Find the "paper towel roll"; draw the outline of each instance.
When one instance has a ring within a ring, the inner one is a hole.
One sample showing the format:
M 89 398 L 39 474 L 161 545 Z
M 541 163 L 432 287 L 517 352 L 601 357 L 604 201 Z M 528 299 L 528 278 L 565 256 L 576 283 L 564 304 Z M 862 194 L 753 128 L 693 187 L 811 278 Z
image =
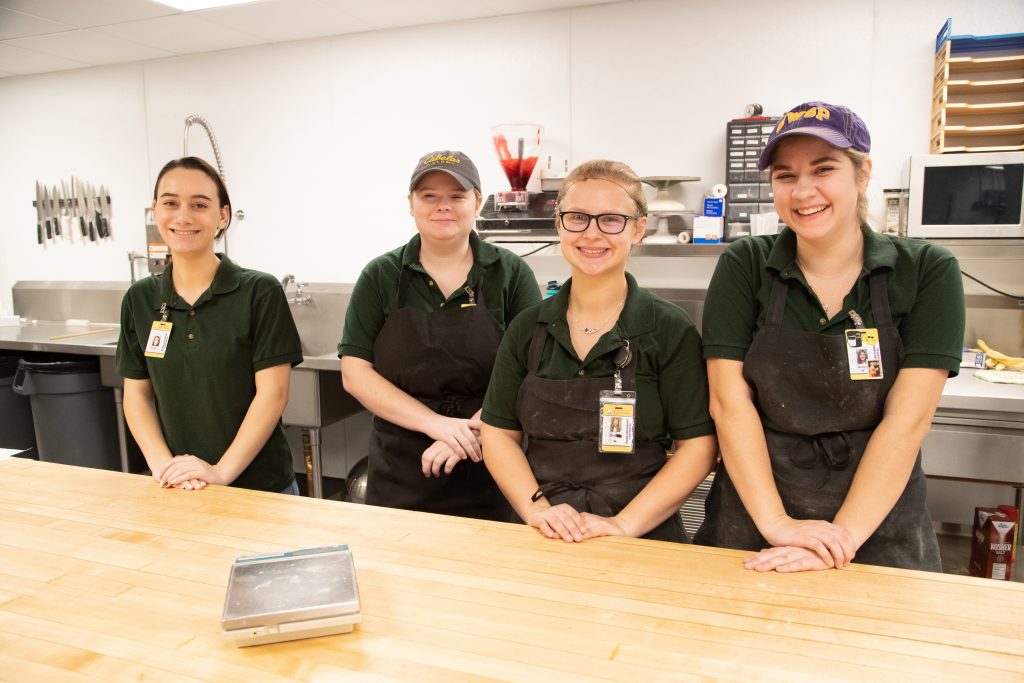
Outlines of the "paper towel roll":
M 691 239 L 690 234 L 685 230 L 678 233 L 678 242 L 682 244 L 689 243 Z
M 726 197 L 728 190 L 727 186 L 723 184 L 715 184 L 707 191 L 706 196 L 711 197 L 722 198 Z

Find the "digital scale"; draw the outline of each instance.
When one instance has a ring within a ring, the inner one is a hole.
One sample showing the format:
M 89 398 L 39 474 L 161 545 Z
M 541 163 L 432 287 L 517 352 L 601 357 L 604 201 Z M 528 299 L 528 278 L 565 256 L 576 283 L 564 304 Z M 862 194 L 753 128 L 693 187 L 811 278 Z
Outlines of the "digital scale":
M 350 632 L 361 619 L 359 595 L 352 555 L 346 544 L 272 554 L 238 557 L 231 568 L 222 617 L 222 636 L 240 647 Z

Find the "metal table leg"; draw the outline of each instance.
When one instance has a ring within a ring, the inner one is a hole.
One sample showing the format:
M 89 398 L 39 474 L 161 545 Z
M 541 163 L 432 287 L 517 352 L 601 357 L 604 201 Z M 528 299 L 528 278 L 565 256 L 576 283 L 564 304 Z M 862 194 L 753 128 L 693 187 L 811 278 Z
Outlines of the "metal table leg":
M 123 408 L 123 389 L 115 387 L 113 389 L 117 421 L 118 439 L 122 472 L 130 473 L 130 466 L 127 448 L 127 440 L 126 425 Z
M 304 457 L 306 466 L 308 486 L 307 490 L 310 496 L 316 498 L 323 498 L 323 485 L 321 451 L 321 429 L 315 427 L 301 428 Z

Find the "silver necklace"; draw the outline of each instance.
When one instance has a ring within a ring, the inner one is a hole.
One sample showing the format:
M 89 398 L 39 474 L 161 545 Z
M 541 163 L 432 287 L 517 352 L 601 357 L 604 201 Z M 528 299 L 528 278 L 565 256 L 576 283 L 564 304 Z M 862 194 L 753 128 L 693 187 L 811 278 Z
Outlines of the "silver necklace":
M 587 336 L 595 334 L 603 329 L 606 324 L 610 321 L 611 317 L 617 313 L 623 306 L 625 300 L 623 300 L 602 322 L 599 326 L 591 327 L 577 327 L 576 329 Z M 573 317 L 571 306 L 567 310 L 568 316 Z

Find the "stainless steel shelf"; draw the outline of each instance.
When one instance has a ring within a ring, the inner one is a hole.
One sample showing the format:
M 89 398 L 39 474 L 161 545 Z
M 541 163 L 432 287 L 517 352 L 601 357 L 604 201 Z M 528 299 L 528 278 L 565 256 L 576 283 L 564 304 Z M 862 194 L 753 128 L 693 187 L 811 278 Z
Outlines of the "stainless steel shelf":
M 631 256 L 655 257 L 718 257 L 728 245 L 727 243 L 711 244 L 645 244 L 641 243 L 632 249 Z

